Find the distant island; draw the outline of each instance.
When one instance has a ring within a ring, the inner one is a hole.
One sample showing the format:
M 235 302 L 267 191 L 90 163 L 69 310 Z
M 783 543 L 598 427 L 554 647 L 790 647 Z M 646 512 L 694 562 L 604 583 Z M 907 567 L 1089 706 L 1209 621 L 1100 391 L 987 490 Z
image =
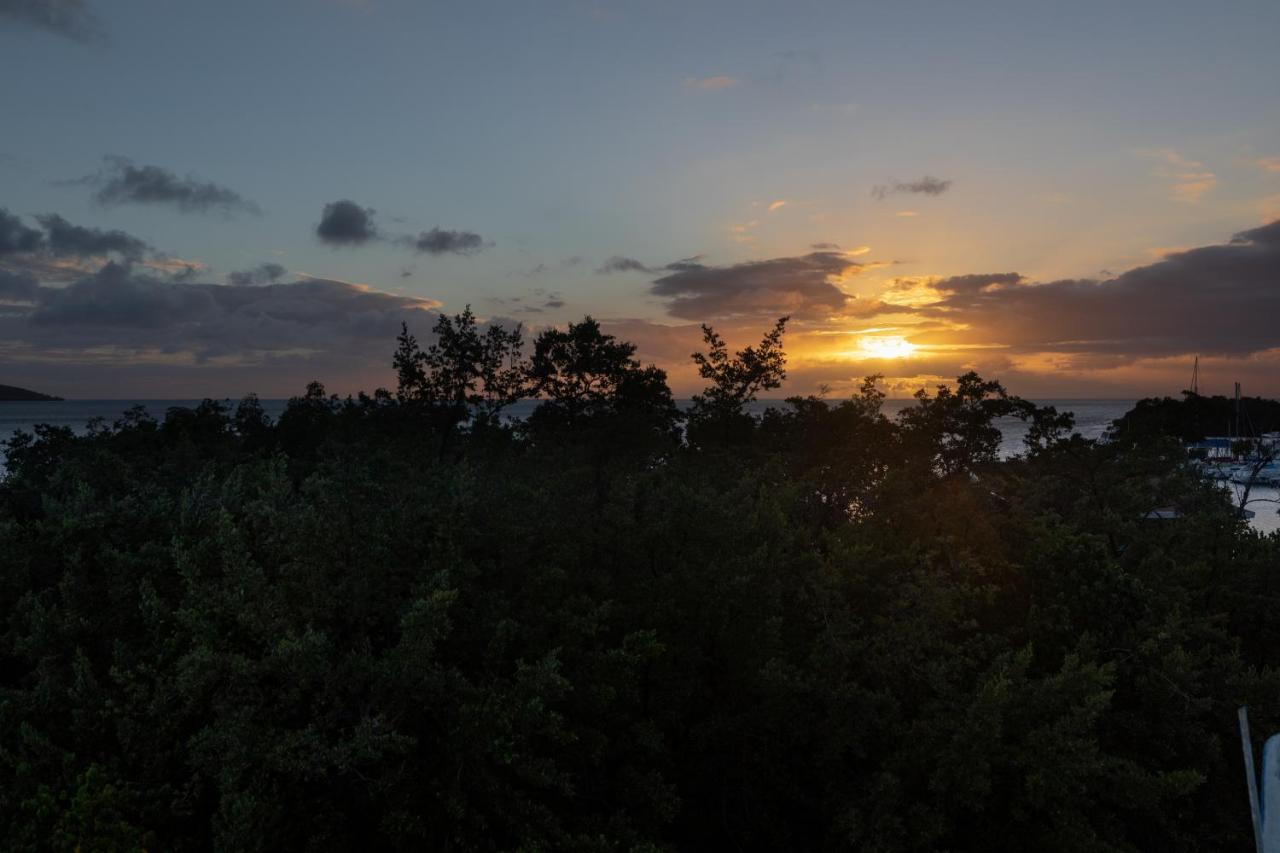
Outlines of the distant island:
M 63 398 L 48 395 L 22 388 L 0 384 L 0 402 L 21 401 L 59 401 Z

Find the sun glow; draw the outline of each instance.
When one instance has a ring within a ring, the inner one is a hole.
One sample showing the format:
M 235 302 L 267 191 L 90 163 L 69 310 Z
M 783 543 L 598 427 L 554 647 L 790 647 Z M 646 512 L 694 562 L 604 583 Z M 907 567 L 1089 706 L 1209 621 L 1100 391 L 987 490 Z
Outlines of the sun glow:
M 853 357 L 865 359 L 887 359 L 908 358 L 916 352 L 917 347 L 901 336 L 864 336 L 859 339 L 858 348 L 849 354 Z

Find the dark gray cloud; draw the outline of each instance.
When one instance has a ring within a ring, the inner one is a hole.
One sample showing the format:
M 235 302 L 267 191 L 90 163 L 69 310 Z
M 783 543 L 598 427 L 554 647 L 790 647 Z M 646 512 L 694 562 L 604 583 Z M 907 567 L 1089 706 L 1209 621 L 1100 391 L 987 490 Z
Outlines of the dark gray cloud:
M 351 246 L 360 245 L 380 238 L 372 218 L 376 211 L 371 208 L 364 208 L 349 199 L 342 199 L 325 205 L 320 222 L 314 231 L 321 241 L 334 246 Z
M 881 200 L 890 195 L 902 193 L 938 196 L 949 190 L 953 183 L 950 179 L 946 180 L 927 175 L 918 180 L 906 182 L 895 180 L 886 185 L 878 185 L 873 187 L 871 193 L 873 197 Z
M 507 311 L 517 315 L 540 314 L 548 310 L 556 310 L 564 307 L 567 303 L 563 294 L 557 291 L 549 291 L 543 288 L 535 288 L 529 297 L 522 296 L 504 297 L 488 297 L 486 301 L 490 303 L 500 310 Z
M 285 275 L 287 271 L 285 267 L 275 262 L 263 262 L 253 269 L 233 272 L 227 275 L 227 279 L 230 284 L 243 287 L 273 283 Z
M 665 265 L 661 270 L 675 272 L 688 272 L 704 270 L 710 268 L 702 263 L 704 255 L 696 255 L 691 257 L 678 260 Z
M 622 272 L 633 272 L 652 273 L 657 271 L 633 258 L 617 255 L 609 257 L 596 271 L 597 274 L 608 274 Z
M 821 316 L 846 310 L 854 300 L 833 284 L 833 278 L 854 273 L 862 266 L 839 252 L 814 252 L 807 255 L 748 262 L 723 266 L 708 266 L 691 261 L 679 262 L 678 270 L 656 280 L 650 292 L 667 300 L 667 309 L 670 316 L 692 320 L 767 318 L 785 314 L 797 316 Z
M 116 254 L 127 260 L 139 260 L 150 248 L 147 243 L 120 230 L 104 230 L 74 225 L 57 214 L 46 214 L 35 217 L 45 230 L 45 246 L 54 257 L 92 257 Z
M 64 287 L 30 286 L 30 282 L 5 283 L 6 292 L 14 290 L 33 303 L 28 310 L 7 315 L 0 324 L 6 337 L 38 347 L 60 346 L 86 350 L 98 347 L 191 354 L 203 358 L 220 355 L 251 357 L 255 352 L 303 349 L 346 351 L 355 341 L 375 342 L 384 355 L 403 319 L 421 320 L 423 313 L 439 306 L 432 300 L 395 295 L 344 282 L 312 278 L 290 283 L 256 285 L 181 283 L 140 271 L 132 265 L 112 262 Z
M 684 272 L 705 270 L 709 268 L 701 262 L 704 256 L 700 254 L 659 266 L 650 266 L 630 257 L 615 255 L 606 260 L 595 272 L 599 274 L 608 274 L 620 272 L 640 272 L 648 274 L 658 274 L 664 272 Z
M 202 272 L 202 268 L 193 264 L 188 263 L 182 266 L 178 269 L 169 273 L 169 280 L 178 283 L 188 283 L 193 282 L 199 277 Z
M 100 23 L 84 0 L 0 0 L 0 25 L 6 22 L 42 30 L 82 42 L 95 42 L 105 40 L 105 34 Z
M 448 230 L 435 227 L 428 231 L 424 231 L 409 240 L 416 252 L 434 255 L 450 254 L 467 255 L 476 254 L 485 248 L 485 242 L 481 236 L 473 232 L 457 230 Z
M 103 171 L 80 181 L 99 187 L 93 199 L 102 205 L 137 204 L 151 204 L 170 205 L 183 212 L 217 212 L 227 215 L 242 212 L 257 214 L 261 212 L 256 204 L 232 190 L 214 183 L 200 180 L 190 175 L 181 178 L 172 171 L 153 165 L 137 165 L 125 157 L 106 157 Z
M 40 289 L 39 282 L 32 276 L 0 269 L 0 312 L 4 311 L 3 303 L 17 301 L 32 301 L 37 297 Z
M 1136 357 L 1192 354 L 1240 356 L 1280 347 L 1280 220 L 1237 235 L 1228 243 L 1189 249 L 1106 280 L 1063 280 L 1031 285 L 1014 273 L 957 276 L 932 284 L 942 299 L 918 309 L 916 313 L 960 328 L 938 334 L 950 342 L 1001 343 L 1016 351 L 1112 354 Z
M 114 255 L 121 259 L 132 261 L 140 260 L 152 250 L 145 241 L 119 230 L 106 230 L 74 225 L 58 214 L 47 214 L 34 216 L 41 229 L 32 228 L 6 209 L 0 207 L 0 263 L 11 272 L 19 272 L 43 280 L 62 280 L 68 275 L 84 274 L 83 264 L 67 262 L 67 258 L 80 261 Z
M 202 283 L 180 284 L 136 266 L 113 263 L 64 287 L 2 284 L 20 295 L 0 300 L 0 349 L 14 381 L 82 397 L 100 396 L 109 387 L 134 389 L 131 393 L 161 397 L 238 395 L 253 390 L 270 397 L 298 393 L 308 380 L 320 378 L 337 391 L 369 390 L 392 381 L 389 358 L 402 322 L 424 343 L 429 343 L 439 304 L 432 300 L 383 292 L 367 286 L 314 277 L 290 283 L 245 286 Z
M 24 224 L 21 219 L 4 208 L 0 208 L 0 257 L 10 254 L 32 252 L 36 251 L 43 247 L 44 241 L 43 233 Z

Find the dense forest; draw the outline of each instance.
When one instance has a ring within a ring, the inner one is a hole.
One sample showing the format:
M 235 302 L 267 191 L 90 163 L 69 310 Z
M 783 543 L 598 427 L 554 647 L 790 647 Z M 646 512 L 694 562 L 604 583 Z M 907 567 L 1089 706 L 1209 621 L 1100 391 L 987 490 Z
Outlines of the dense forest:
M 1072 434 L 1070 415 L 1032 405 L 971 373 L 887 419 L 874 376 L 851 399 L 794 398 L 752 418 L 745 407 L 784 380 L 784 322 L 741 351 L 709 329 L 695 362 L 707 386 L 687 410 L 676 407 L 664 375 L 590 320 L 538 334 L 527 351 L 520 331 L 479 325 L 469 312 L 441 319 L 427 347 L 404 331 L 393 356 L 398 388 L 341 400 L 314 383 L 272 423 L 254 398 L 96 424 L 83 436 L 48 426 L 11 440 L 0 498 L 0 848 L 7 850 L 469 850 L 556 851 L 769 850 L 1134 851 L 1246 850 L 1252 842 L 1235 710 L 1248 702 L 1258 738 L 1280 729 L 1280 540 L 1250 531 L 1221 490 L 1189 472 L 1179 440 L 1157 429 L 1132 431 L 1125 441 L 1093 442 Z M 995 419 L 1016 416 L 1031 422 L 1024 453 L 1000 460 Z M 504 407 L 529 396 L 542 401 L 526 420 L 503 417 Z M 1156 507 L 1177 506 L 1180 518 L 1149 518 Z

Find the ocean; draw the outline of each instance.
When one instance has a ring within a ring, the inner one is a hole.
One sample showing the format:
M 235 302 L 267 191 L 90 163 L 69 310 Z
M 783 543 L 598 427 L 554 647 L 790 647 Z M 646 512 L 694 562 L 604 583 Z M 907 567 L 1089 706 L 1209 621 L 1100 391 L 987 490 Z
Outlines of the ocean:
M 126 410 L 139 405 L 159 420 L 170 407 L 194 407 L 200 400 L 122 400 L 73 400 L 50 402 L 0 402 L 0 443 L 19 431 L 30 431 L 37 424 L 67 426 L 82 433 L 92 419 L 100 418 L 109 423 L 121 417 Z M 1060 399 L 1037 401 L 1075 414 L 1076 431 L 1086 438 L 1100 438 L 1112 422 L 1131 408 L 1134 401 L 1110 399 Z M 1280 530 L 1280 516 L 1277 503 L 1253 503 L 1252 498 L 1280 500 L 1280 489 L 1256 486 L 1251 493 L 1251 507 L 1256 514 L 1251 523 L 1258 530 L 1269 532 Z M 998 422 L 1002 435 L 1001 454 L 1007 456 L 1021 452 L 1027 425 L 1019 419 L 1009 417 Z M 884 400 L 883 412 L 891 418 L 916 402 L 910 399 Z M 262 399 L 260 403 L 268 416 L 275 418 L 285 409 L 287 399 Z M 517 418 L 526 417 L 538 403 L 526 399 L 508 409 L 508 415 Z M 762 413 L 767 407 L 786 405 L 781 400 L 760 400 L 751 406 L 753 413 Z M 0 473 L 3 473 L 3 457 L 0 455 Z M 1223 488 L 1233 488 L 1229 483 Z

